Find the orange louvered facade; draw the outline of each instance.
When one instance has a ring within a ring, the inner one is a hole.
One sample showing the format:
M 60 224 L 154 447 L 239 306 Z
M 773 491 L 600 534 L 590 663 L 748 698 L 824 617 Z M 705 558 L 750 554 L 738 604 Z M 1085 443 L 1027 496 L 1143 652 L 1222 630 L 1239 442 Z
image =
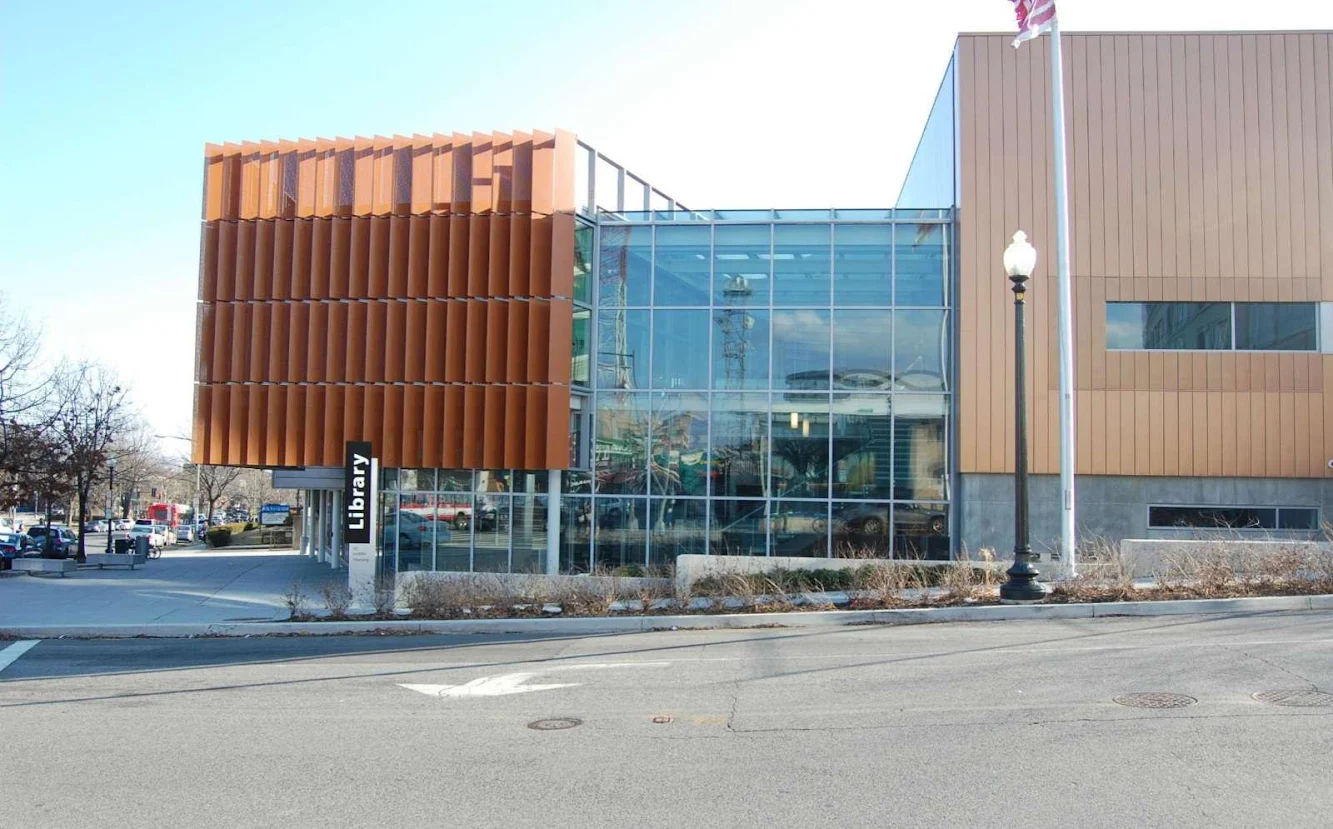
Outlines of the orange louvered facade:
M 208 145 L 206 152 L 194 420 L 194 461 L 209 464 L 284 467 L 341 465 L 345 440 L 372 440 L 385 467 L 562 469 L 568 466 L 574 229 L 574 134 L 558 131 Z

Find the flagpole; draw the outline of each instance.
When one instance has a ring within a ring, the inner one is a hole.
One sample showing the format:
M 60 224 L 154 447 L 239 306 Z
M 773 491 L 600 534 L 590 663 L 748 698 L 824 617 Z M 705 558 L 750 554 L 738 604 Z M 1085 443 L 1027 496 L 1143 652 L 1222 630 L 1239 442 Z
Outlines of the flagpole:
M 1061 39 L 1058 19 L 1053 19 L 1049 31 L 1052 107 L 1054 139 L 1054 163 L 1056 223 L 1056 255 L 1058 299 L 1059 382 L 1061 525 L 1060 551 L 1066 577 L 1072 577 L 1076 574 L 1075 551 L 1075 493 L 1074 470 L 1075 437 L 1074 420 L 1074 374 L 1072 308 L 1072 289 L 1070 269 L 1066 147 Z

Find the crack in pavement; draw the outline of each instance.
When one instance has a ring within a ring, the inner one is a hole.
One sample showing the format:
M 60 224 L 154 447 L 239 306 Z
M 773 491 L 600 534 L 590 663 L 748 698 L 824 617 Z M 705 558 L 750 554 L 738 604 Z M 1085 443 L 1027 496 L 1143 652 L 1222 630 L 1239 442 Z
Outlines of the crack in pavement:
M 1218 642 L 1217 646 L 1225 651 L 1238 654 L 1253 659 L 1291 676 L 1308 685 L 1310 690 L 1318 690 L 1316 684 L 1306 677 L 1299 674 L 1294 671 L 1260 656 L 1248 652 L 1237 648 L 1232 648 Z

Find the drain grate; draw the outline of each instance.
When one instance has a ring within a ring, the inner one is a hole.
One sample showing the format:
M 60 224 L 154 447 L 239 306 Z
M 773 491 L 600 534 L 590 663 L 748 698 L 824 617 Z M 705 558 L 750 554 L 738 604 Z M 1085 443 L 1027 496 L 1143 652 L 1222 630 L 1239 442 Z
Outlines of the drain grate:
M 542 719 L 528 723 L 527 728 L 540 731 L 549 731 L 570 729 L 582 725 L 583 721 L 577 718 L 551 718 L 549 719 Z
M 1146 692 L 1125 694 L 1114 697 L 1112 701 L 1120 705 L 1131 707 L 1154 709 L 1168 709 L 1185 707 L 1196 703 L 1197 699 L 1187 695 L 1164 692 Z
M 1293 690 L 1273 690 L 1256 693 L 1252 695 L 1255 700 L 1275 705 L 1289 707 L 1326 707 L 1333 706 L 1333 694 L 1311 689 L 1295 689 Z

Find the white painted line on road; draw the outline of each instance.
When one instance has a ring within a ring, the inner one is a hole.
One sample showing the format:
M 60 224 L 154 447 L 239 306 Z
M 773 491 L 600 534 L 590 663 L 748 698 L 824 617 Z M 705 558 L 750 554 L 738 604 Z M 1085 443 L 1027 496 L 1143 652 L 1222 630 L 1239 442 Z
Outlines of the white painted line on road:
M 482 677 L 461 685 L 397 684 L 401 687 L 427 695 L 445 698 L 466 697 L 499 696 L 577 686 L 583 683 L 568 683 L 529 685 L 522 684 L 539 672 L 530 671 L 491 677 Z M 667 667 L 671 662 L 625 662 L 621 663 L 587 663 L 544 667 L 543 672 L 583 669 L 605 669 L 631 667 Z
M 43 640 L 27 640 L 17 642 L 0 651 L 0 671 L 2 671 Z

